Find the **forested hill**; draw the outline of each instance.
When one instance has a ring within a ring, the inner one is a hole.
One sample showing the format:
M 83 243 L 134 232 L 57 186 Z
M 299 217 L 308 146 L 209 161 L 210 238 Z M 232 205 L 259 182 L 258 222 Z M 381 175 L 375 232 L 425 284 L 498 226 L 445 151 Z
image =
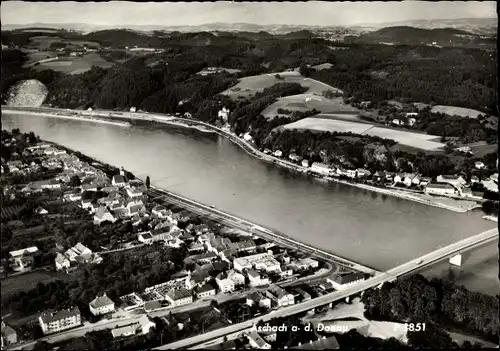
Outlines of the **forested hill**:
M 365 44 L 372 44 L 385 43 L 397 45 L 433 45 L 446 46 L 473 47 L 492 46 L 496 42 L 496 38 L 487 38 L 465 31 L 451 28 L 424 29 L 405 26 L 396 26 L 394 27 L 387 27 L 376 31 L 363 34 L 358 37 L 351 37 L 350 41 L 354 43 Z
M 20 30 L 2 32 L 2 44 L 16 45 L 20 48 L 2 56 L 2 64 L 2 92 L 4 96 L 9 86 L 21 79 L 38 79 L 49 87 L 48 103 L 64 108 L 99 107 L 129 109 L 132 105 L 153 112 L 196 112 L 201 105 L 210 105 L 209 100 L 238 81 L 241 77 L 294 69 L 303 64 L 312 66 L 324 63 L 332 64 L 331 68 L 318 71 L 310 70 L 309 74 L 313 78 L 344 90 L 345 97 L 364 100 L 401 100 L 471 108 L 496 115 L 496 52 L 456 47 L 435 47 L 423 45 L 395 45 L 334 43 L 325 39 L 313 38 L 313 34 L 306 30 L 284 35 L 273 35 L 264 32 L 256 33 L 209 32 L 189 33 L 155 31 L 147 34 L 123 29 L 95 31 L 84 35 L 73 31 L 27 32 Z M 21 52 L 36 49 L 32 40 L 34 36 L 42 36 L 54 42 L 41 50 L 50 51 L 53 44 L 73 43 L 70 50 L 83 49 L 83 43 L 94 43 L 98 54 L 116 64 L 110 68 L 95 68 L 83 74 L 67 74 L 37 67 L 33 70 L 23 69 L 21 60 L 12 62 L 12 57 L 22 57 Z M 465 32 L 448 29 L 424 30 L 407 27 L 391 27 L 367 35 L 389 38 L 409 36 L 418 41 L 428 33 L 435 33 L 438 37 L 457 36 Z M 241 71 L 236 73 L 221 72 L 207 76 L 198 76 L 198 72 L 207 67 L 220 67 Z M 161 53 L 133 53 L 125 48 L 134 46 L 163 49 Z

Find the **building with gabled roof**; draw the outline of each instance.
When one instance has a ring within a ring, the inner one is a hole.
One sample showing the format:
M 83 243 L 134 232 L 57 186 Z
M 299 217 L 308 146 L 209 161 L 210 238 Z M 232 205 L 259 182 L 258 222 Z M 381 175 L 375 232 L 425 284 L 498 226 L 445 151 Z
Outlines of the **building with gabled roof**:
M 102 222 L 108 221 L 113 223 L 117 220 L 109 210 L 104 206 L 100 206 L 97 210 L 94 216 L 94 223 L 99 224 L 104 223 Z
M 40 315 L 38 319 L 42 330 L 45 335 L 76 327 L 81 325 L 81 316 L 78 307 L 72 307 L 74 308 L 59 311 L 54 313 L 45 312 Z
M 104 293 L 102 296 L 97 297 L 89 303 L 89 308 L 91 313 L 95 316 L 101 315 L 115 311 L 115 305 L 113 301 Z
M 193 298 L 191 292 L 184 288 L 177 289 L 172 288 L 165 296 L 165 299 L 169 301 L 174 307 L 179 306 L 185 305 L 189 304 L 193 302 Z

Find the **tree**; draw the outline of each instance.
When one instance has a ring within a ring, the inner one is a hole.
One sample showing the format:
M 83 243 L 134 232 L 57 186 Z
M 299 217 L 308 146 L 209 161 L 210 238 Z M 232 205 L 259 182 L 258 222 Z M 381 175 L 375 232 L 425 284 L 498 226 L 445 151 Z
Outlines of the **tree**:
M 299 69 L 299 73 L 305 77 L 309 77 L 311 73 L 311 72 L 307 64 L 303 62 L 300 66 Z
M 72 187 L 77 187 L 81 185 L 81 181 L 78 175 L 73 175 L 70 179 L 69 185 Z
M 147 189 L 151 188 L 150 187 L 150 178 L 148 175 L 145 180 L 145 184 Z

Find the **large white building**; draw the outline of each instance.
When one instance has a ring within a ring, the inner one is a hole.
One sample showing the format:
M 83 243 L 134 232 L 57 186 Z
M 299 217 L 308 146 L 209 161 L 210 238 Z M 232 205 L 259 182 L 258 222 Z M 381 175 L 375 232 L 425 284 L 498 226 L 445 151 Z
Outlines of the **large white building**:
M 318 162 L 314 162 L 311 166 L 311 170 L 314 172 L 325 175 L 330 175 L 334 172 L 333 171 L 330 166 L 323 163 Z
M 105 293 L 101 296 L 99 296 L 89 303 L 89 308 L 91 312 L 94 316 L 102 315 L 107 313 L 114 312 L 115 308 L 115 304 Z
M 431 183 L 426 186 L 424 190 L 426 194 L 439 195 L 451 195 L 455 194 L 456 190 L 454 186 L 448 183 Z
M 267 253 L 258 254 L 237 258 L 233 260 L 234 269 L 241 272 L 245 269 L 250 269 L 254 268 L 260 270 L 258 269 L 262 269 L 268 272 L 280 270 L 280 264 L 271 254 Z
M 64 330 L 79 326 L 81 323 L 81 316 L 78 307 L 75 307 L 71 309 L 63 310 L 53 313 L 43 313 L 39 318 L 40 327 L 45 335 L 58 332 Z
M 326 281 L 331 283 L 336 290 L 340 290 L 344 289 L 349 286 L 356 284 L 364 280 L 365 279 L 363 273 L 349 273 L 351 274 L 342 275 L 336 274 L 332 277 L 326 278 Z

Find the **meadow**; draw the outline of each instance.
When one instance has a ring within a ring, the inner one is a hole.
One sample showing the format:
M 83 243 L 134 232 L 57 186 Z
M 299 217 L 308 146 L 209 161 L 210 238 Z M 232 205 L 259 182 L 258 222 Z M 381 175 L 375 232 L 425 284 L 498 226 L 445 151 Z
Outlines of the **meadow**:
M 299 72 L 295 71 L 290 72 L 283 72 L 246 77 L 242 78 L 238 84 L 222 93 L 234 99 L 249 98 L 253 97 L 258 92 L 260 92 L 267 88 L 280 83 L 298 83 L 302 86 L 308 89 L 306 93 L 281 98 L 276 102 L 265 109 L 260 113 L 267 118 L 273 118 L 276 116 L 282 116 L 287 117 L 287 115 L 278 114 L 278 109 L 280 108 L 292 111 L 306 111 L 314 109 L 324 113 L 357 114 L 357 109 L 345 104 L 341 98 L 328 99 L 322 96 L 323 91 L 329 90 L 341 93 L 343 91 L 313 79 L 303 77 Z M 281 78 L 276 78 L 277 74 Z
M 437 151 L 443 148 L 445 144 L 433 140 L 437 138 L 436 136 L 381 127 L 376 127 L 372 124 L 341 120 L 318 118 L 306 118 L 286 125 L 281 128 L 288 129 L 304 129 L 320 131 L 337 132 L 345 133 L 349 132 L 357 134 L 375 136 L 393 140 L 400 144 L 426 151 Z
M 79 74 L 89 70 L 93 66 L 98 66 L 104 68 L 108 68 L 114 65 L 108 61 L 107 61 L 98 54 L 96 53 L 89 53 L 81 57 L 70 57 L 60 58 L 59 60 L 41 63 L 34 68 L 40 71 L 46 69 L 52 69 L 52 70 L 70 74 Z
M 479 115 L 484 115 L 484 113 L 480 111 L 472 109 L 453 106 L 437 105 L 432 107 L 431 112 L 436 113 L 441 113 L 446 114 L 452 116 L 456 115 L 457 116 L 476 119 Z

